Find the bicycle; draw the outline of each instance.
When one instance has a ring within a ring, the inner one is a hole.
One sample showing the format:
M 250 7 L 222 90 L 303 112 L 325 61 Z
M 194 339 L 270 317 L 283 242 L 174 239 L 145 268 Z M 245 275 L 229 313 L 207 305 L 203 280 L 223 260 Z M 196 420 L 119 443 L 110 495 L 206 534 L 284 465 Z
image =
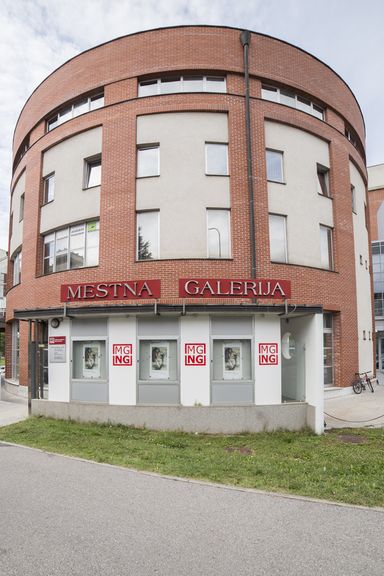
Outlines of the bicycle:
M 368 388 L 373 394 L 374 390 L 374 389 L 370 378 L 367 372 L 362 372 L 364 373 L 355 373 L 356 378 L 352 385 L 353 389 L 353 390 L 356 394 L 360 394 L 364 389 L 364 391 Z

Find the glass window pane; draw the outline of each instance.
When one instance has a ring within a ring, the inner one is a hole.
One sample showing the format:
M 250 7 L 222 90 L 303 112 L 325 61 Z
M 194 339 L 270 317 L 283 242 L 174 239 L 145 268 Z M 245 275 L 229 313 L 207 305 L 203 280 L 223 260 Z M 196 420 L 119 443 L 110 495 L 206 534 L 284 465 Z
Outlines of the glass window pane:
M 94 266 L 98 265 L 99 259 L 99 222 L 98 221 L 94 222 L 88 222 L 86 226 L 87 226 L 86 263 L 87 266 Z
M 372 252 L 373 256 L 375 254 L 380 254 L 380 247 L 379 243 L 372 243 Z
M 70 232 L 70 268 L 77 268 L 81 267 L 85 265 L 85 224 L 80 225 L 71 227 Z
M 49 120 L 48 119 L 47 127 L 48 131 L 52 130 L 54 128 L 58 125 L 58 115 L 56 115 Z
M 56 236 L 55 257 L 55 271 L 67 270 L 68 254 L 68 229 L 64 229 L 56 232 Z
M 201 76 L 184 76 L 183 81 L 183 91 L 186 92 L 199 92 L 203 91 L 203 77 Z
M 298 109 L 306 112 L 312 114 L 312 106 L 311 101 L 301 96 L 297 96 L 297 98 L 296 105 Z
M 226 79 L 222 77 L 217 77 L 207 76 L 205 82 L 205 90 L 208 92 L 219 92 L 223 93 L 226 92 Z
M 86 187 L 88 188 L 101 185 L 101 159 L 98 160 L 87 162 L 87 178 Z
M 167 78 L 162 78 L 161 81 L 160 90 L 162 94 L 173 93 L 182 91 L 181 90 L 181 78 L 179 77 L 171 77 Z
M 104 106 L 104 94 L 99 94 L 90 98 L 90 109 L 93 110 L 100 108 Z
M 332 256 L 332 230 L 325 226 L 320 226 L 320 240 L 321 262 L 321 267 L 327 269 L 332 269 L 333 265 Z
M 286 217 L 284 216 L 269 214 L 269 224 L 270 246 L 270 255 L 271 261 L 280 262 L 287 262 L 287 251 L 286 228 Z
M 317 189 L 319 194 L 324 196 L 329 197 L 329 173 L 328 169 L 322 166 L 318 165 L 317 166 Z
M 295 94 L 288 91 L 282 90 L 280 90 L 280 103 L 293 107 L 297 107 L 296 106 Z
M 75 117 L 87 112 L 89 111 L 88 98 L 84 99 L 74 103 L 73 110 L 73 116 Z
M 147 212 L 137 213 L 137 259 L 140 260 L 155 259 L 159 258 L 159 211 L 151 211 Z
M 312 115 L 322 120 L 324 119 L 324 112 L 322 108 L 314 104 L 313 103 L 312 111 Z
M 207 209 L 207 228 L 208 250 L 208 258 L 230 258 L 230 227 L 229 210 L 221 210 Z
M 214 340 L 213 345 L 213 381 L 237 381 L 252 380 L 251 344 L 251 340 Z
M 282 183 L 284 182 L 283 169 L 283 152 L 272 150 L 266 150 L 267 175 L 267 179 L 270 181 Z
M 159 146 L 152 147 L 138 148 L 137 153 L 137 177 L 143 177 L 156 176 L 160 175 L 160 150 Z
M 228 175 L 228 144 L 222 144 L 206 143 L 205 147 L 206 153 L 206 174 L 211 175 Z
M 44 183 L 44 203 L 46 203 L 50 202 L 54 199 L 54 195 L 55 181 L 54 174 L 51 175 L 45 178 Z
M 74 379 L 82 379 L 89 380 L 106 378 L 106 367 L 105 340 L 101 340 L 97 341 L 73 341 L 73 357 L 72 374 Z
M 329 385 L 333 384 L 333 368 L 331 367 L 325 367 L 324 370 L 324 385 Z
M 276 102 L 278 102 L 279 98 L 278 90 L 274 87 L 262 86 L 262 92 L 261 90 L 262 98 L 264 99 Z
M 139 97 L 152 95 L 156 95 L 158 92 L 158 81 L 156 78 L 155 80 L 151 80 L 143 81 L 139 83 L 138 95 Z
M 151 381 L 153 382 L 166 380 L 177 381 L 177 342 L 172 340 L 164 340 L 166 341 L 151 340 L 147 341 L 143 340 L 139 342 L 139 381 Z
M 61 124 L 67 121 L 72 118 L 72 105 L 59 111 L 59 124 Z

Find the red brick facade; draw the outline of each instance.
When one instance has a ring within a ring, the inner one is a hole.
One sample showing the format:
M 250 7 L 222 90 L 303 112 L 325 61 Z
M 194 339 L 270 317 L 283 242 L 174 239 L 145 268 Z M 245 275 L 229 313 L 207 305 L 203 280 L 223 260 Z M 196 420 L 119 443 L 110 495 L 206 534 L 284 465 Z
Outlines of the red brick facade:
M 162 287 L 161 303 L 179 303 L 177 279 L 182 277 L 247 278 L 251 276 L 251 262 L 244 106 L 243 50 L 239 38 L 240 30 L 212 27 L 182 27 L 150 31 L 121 38 L 90 50 L 69 61 L 48 77 L 33 93 L 21 113 L 14 136 L 14 153 L 29 132 L 30 147 L 17 167 L 12 182 L 12 189 L 22 172 L 26 170 L 22 281 L 20 285 L 9 289 L 7 297 L 7 321 L 12 322 L 15 310 L 59 307 L 61 284 L 125 278 L 160 278 Z M 335 384 L 349 386 L 358 367 L 355 261 L 350 193 L 349 159 L 354 163 L 366 182 L 365 160 L 344 134 L 345 121 L 351 125 L 364 145 L 364 124 L 360 109 L 351 91 L 335 72 L 311 55 L 282 41 L 253 33 L 250 48 L 252 155 L 254 181 L 257 276 L 261 278 L 282 278 L 292 281 L 292 297 L 289 304 L 323 306 L 324 310 L 335 312 Z M 195 111 L 228 111 L 230 152 L 229 168 L 232 215 L 232 258 L 228 260 L 187 260 L 135 261 L 136 229 L 135 225 L 136 119 L 138 115 L 166 112 Z M 329 142 L 333 199 L 335 272 L 294 265 L 270 263 L 269 254 L 268 203 L 265 156 L 264 125 L 265 119 L 288 124 L 316 135 Z M 42 276 L 42 240 L 39 234 L 42 177 L 42 152 L 64 139 L 95 126 L 103 126 L 103 166 L 101 190 L 99 266 L 56 273 Z M 137 98 L 137 77 L 149 75 L 159 76 L 170 71 L 193 71 L 225 73 L 227 78 L 227 93 L 174 94 Z M 45 134 L 45 120 L 56 108 L 98 87 L 105 87 L 105 106 L 67 122 Z M 327 109 L 324 121 L 283 105 L 261 99 L 261 82 L 288 87 L 308 95 Z M 22 352 L 20 383 L 27 384 L 26 356 L 27 323 L 21 322 Z M 209 302 L 226 305 L 227 301 L 218 299 Z M 343 344 L 345 334 L 356 335 Z M 10 341 L 8 337 L 8 365 L 10 366 Z M 207 302 L 194 299 L 191 303 Z

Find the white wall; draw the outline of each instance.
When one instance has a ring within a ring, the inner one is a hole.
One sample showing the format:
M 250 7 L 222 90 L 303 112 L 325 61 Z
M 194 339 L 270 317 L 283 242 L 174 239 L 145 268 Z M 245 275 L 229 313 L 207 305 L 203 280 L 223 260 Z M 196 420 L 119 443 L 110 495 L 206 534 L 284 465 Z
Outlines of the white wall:
M 136 359 L 136 318 L 131 317 L 127 318 L 115 318 L 111 317 L 108 322 L 109 344 L 109 403 L 113 404 L 136 405 L 136 368 L 137 364 Z M 113 344 L 132 344 L 132 366 L 113 366 Z
M 280 320 L 279 316 L 273 315 L 263 317 L 256 315 L 254 324 L 255 328 L 254 366 L 255 380 L 255 404 L 260 405 L 281 404 L 281 343 Z M 278 365 L 260 365 L 259 358 L 259 344 L 264 344 L 267 343 L 278 343 Z
M 282 124 L 266 121 L 265 126 L 265 143 L 267 148 L 283 152 L 284 172 L 285 184 L 268 182 L 269 212 L 287 216 L 287 237 L 288 259 L 289 263 L 317 267 L 321 267 L 320 246 L 320 224 L 333 227 L 333 212 L 332 199 L 318 194 L 317 163 L 330 168 L 328 143 L 321 139 L 301 130 Z
M 373 333 L 372 316 L 371 288 L 369 264 L 370 260 L 370 246 L 368 242 L 368 232 L 366 227 L 365 206 L 367 202 L 365 184 L 360 174 L 352 162 L 350 162 L 350 174 L 351 184 L 355 187 L 356 203 L 356 213 L 352 214 L 353 219 L 355 262 L 357 300 L 358 336 L 359 372 L 373 371 L 373 348 L 372 335 Z M 360 255 L 363 259 L 361 265 Z M 364 341 L 364 330 L 366 339 Z
M 69 319 L 63 320 L 58 328 L 54 329 L 49 325 L 48 337 L 57 337 L 64 336 L 66 339 L 66 359 L 65 363 L 53 363 L 49 362 L 48 367 L 48 375 L 49 379 L 48 392 L 48 399 L 53 401 L 64 402 L 69 402 L 70 398 L 70 380 L 71 376 L 70 372 L 71 366 L 71 333 L 70 331 L 71 323 Z M 50 357 L 50 350 L 48 345 L 48 361 Z
M 209 352 L 210 344 L 210 321 L 208 316 L 194 317 L 186 316 L 181 318 L 180 366 L 181 388 L 180 392 L 181 398 L 181 404 L 185 406 L 193 406 L 199 404 L 208 406 L 210 403 L 210 357 Z M 185 343 L 202 343 L 206 345 L 206 365 L 186 366 L 184 359 Z
M 11 202 L 11 212 L 13 215 L 13 224 L 11 233 L 10 246 L 10 256 L 12 257 L 15 250 L 21 246 L 23 239 L 23 219 L 20 223 L 20 200 L 21 196 L 25 193 L 26 172 L 24 171 L 17 182 L 15 187 L 13 191 Z
M 160 143 L 160 176 L 137 179 L 136 196 L 136 210 L 160 209 L 160 258 L 207 258 L 206 208 L 230 208 L 229 176 L 206 176 L 205 171 L 205 142 L 228 143 L 228 122 L 226 113 L 194 113 L 170 113 L 141 116 L 137 118 L 137 144 Z
M 80 221 L 99 216 L 100 212 L 100 186 L 83 190 L 84 176 L 84 159 L 100 154 L 102 150 L 102 128 L 98 127 L 74 136 L 54 146 L 45 152 L 43 158 L 43 177 L 55 171 L 55 199 L 41 208 L 40 232 L 45 232 L 73 222 Z
M 384 164 L 379 164 L 372 166 L 368 167 L 368 189 L 370 190 L 379 189 L 384 187 Z

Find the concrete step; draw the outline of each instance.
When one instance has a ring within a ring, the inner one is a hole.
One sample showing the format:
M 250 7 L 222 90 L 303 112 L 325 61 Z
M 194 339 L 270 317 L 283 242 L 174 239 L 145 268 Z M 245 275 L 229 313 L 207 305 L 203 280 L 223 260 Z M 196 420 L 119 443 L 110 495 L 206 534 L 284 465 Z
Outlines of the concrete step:
M 344 396 L 349 395 L 353 393 L 353 390 L 351 386 L 342 388 L 340 387 L 328 386 L 330 387 L 324 387 L 324 400 L 327 400 L 331 398 L 335 398 Z

